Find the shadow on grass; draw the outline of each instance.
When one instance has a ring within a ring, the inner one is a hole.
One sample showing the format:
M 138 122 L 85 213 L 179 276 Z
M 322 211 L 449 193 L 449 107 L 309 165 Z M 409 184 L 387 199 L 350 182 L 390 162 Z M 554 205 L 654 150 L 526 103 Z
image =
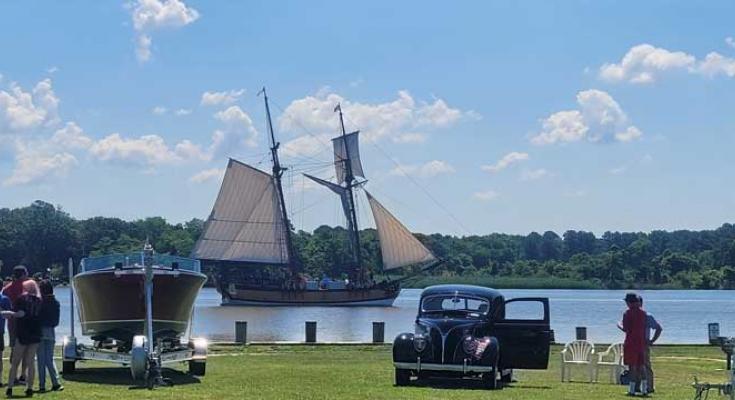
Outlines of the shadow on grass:
M 432 388 L 439 389 L 451 389 L 474 390 L 480 390 L 487 391 L 480 379 L 456 378 L 424 378 L 411 381 L 411 386 Z M 511 389 L 516 388 L 545 390 L 553 389 L 549 386 L 531 385 L 501 383 L 498 389 Z
M 143 388 L 144 384 L 143 380 L 134 381 L 131 376 L 130 370 L 126 368 L 102 367 L 100 368 L 93 368 L 77 369 L 74 373 L 62 375 L 64 379 L 71 382 L 88 383 L 127 386 L 131 389 Z M 185 372 L 167 368 L 162 369 L 163 378 L 168 379 L 175 385 L 184 385 L 198 383 L 202 382 L 197 378 Z

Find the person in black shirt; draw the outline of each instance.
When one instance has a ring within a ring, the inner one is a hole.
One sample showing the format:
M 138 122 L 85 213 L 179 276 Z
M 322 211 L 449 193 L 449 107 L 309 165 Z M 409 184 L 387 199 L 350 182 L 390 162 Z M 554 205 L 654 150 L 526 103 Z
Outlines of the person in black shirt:
M 64 389 L 59 383 L 58 374 L 53 358 L 55 343 L 55 327 L 59 325 L 60 309 L 60 304 L 55 298 L 53 291 L 53 285 L 47 280 L 42 280 L 39 285 L 42 298 L 42 302 L 40 315 L 42 330 L 42 336 L 40 344 L 38 348 L 37 357 L 39 381 L 39 392 L 46 392 L 46 373 L 47 369 L 52 384 L 51 391 L 60 391 Z
M 7 397 L 12 397 L 12 390 L 17 374 L 18 367 L 23 363 L 23 371 L 26 375 L 26 387 L 25 394 L 29 397 L 33 395 L 33 384 L 35 372 L 34 360 L 38 346 L 41 340 L 41 321 L 40 317 L 41 305 L 37 283 L 32 280 L 23 281 L 23 294 L 13 303 L 13 311 L 2 311 L 0 314 L 5 317 L 15 318 L 16 341 L 13 351 L 6 393 Z

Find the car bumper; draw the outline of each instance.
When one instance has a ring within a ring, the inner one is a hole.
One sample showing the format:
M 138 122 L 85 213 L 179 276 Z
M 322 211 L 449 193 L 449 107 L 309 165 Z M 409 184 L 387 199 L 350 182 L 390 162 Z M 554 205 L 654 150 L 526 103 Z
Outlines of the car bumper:
M 463 364 L 445 364 L 425 363 L 417 362 L 394 362 L 395 368 L 419 371 L 447 371 L 465 373 L 475 373 L 490 372 L 494 369 L 490 366 L 486 366 Z

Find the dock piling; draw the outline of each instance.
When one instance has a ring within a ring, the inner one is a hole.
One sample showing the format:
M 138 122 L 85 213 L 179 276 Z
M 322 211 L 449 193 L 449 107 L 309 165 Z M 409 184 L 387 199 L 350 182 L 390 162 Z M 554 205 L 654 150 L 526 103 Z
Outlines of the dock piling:
M 372 338 L 373 343 L 384 343 L 385 339 L 385 322 L 374 322 L 372 323 L 373 329 L 373 340 Z
M 587 340 L 587 328 L 585 327 L 577 327 L 575 328 L 576 334 L 576 340 Z
M 241 344 L 247 344 L 247 321 L 235 321 L 235 342 Z
M 317 322 L 315 321 L 306 321 L 305 324 L 305 342 L 308 343 L 316 343 L 317 339 L 316 329 L 317 327 Z

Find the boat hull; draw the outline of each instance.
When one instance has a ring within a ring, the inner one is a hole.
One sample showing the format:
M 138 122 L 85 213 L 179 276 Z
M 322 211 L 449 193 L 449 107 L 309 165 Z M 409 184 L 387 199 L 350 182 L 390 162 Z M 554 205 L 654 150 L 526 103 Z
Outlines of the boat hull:
M 107 338 L 125 342 L 131 341 L 134 335 L 144 335 L 145 317 L 144 273 L 142 269 L 121 270 L 105 269 L 81 273 L 74 277 L 73 283 L 77 299 L 79 315 L 83 334 L 98 339 Z M 154 268 L 152 306 L 154 338 L 179 337 L 186 332 L 197 295 L 206 280 L 206 276 L 196 272 Z
M 343 290 L 338 289 L 290 291 L 264 288 L 241 288 L 229 286 L 225 289 L 218 289 L 222 295 L 222 305 L 282 306 L 364 306 L 391 307 L 400 290 L 394 288 L 386 289 L 382 288 Z

